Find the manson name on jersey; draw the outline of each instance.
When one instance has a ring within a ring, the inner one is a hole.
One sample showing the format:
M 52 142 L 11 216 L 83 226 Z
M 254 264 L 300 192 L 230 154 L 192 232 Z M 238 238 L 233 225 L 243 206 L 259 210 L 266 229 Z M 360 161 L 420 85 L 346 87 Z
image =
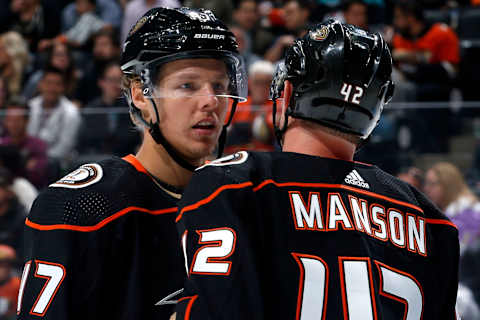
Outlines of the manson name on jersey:
M 426 256 L 427 252 L 426 243 L 425 219 L 419 216 L 417 212 L 411 213 L 394 207 L 388 208 L 376 203 L 369 203 L 352 195 L 348 195 L 348 204 L 343 201 L 340 193 L 328 193 L 326 206 L 320 202 L 320 192 L 310 192 L 306 202 L 301 193 L 297 191 L 290 191 L 289 194 L 295 228 L 299 230 L 321 231 L 325 232 L 343 230 L 348 230 L 362 232 L 372 237 L 385 242 L 389 242 L 398 247 L 407 249 L 411 252 Z

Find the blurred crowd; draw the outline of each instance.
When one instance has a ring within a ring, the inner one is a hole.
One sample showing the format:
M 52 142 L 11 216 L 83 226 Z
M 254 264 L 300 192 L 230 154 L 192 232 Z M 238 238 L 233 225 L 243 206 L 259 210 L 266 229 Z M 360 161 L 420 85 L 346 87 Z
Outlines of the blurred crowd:
M 3 286 L 18 285 L 15 275 L 4 276 L 3 266 L 16 268 L 15 258 L 21 255 L 21 230 L 24 218 L 39 191 L 78 164 L 97 160 L 108 155 L 123 156 L 136 151 L 142 137 L 130 121 L 127 104 L 121 95 L 122 73 L 120 67 L 121 44 L 138 18 L 150 8 L 158 6 L 178 7 L 183 6 L 208 8 L 229 25 L 239 44 L 239 48 L 248 72 L 249 94 L 247 103 L 239 104 L 228 133 L 226 152 L 231 153 L 240 149 L 273 150 L 278 148 L 274 135 L 272 120 L 272 103 L 269 99 L 269 88 L 276 67 L 295 38 L 302 36 L 310 24 L 334 18 L 382 34 L 392 49 L 396 90 L 392 105 L 398 106 L 387 111 L 368 144 L 357 155 L 358 160 L 379 164 L 384 169 L 410 182 L 426 193 L 459 226 L 462 252 L 462 282 L 475 300 L 480 303 L 480 276 L 475 275 L 480 268 L 480 203 L 470 181 L 466 182 L 459 169 L 450 163 L 436 163 L 424 173 L 419 168 L 408 167 L 413 162 L 407 151 L 442 153 L 449 151 L 448 138 L 463 131 L 459 118 L 480 125 L 475 119 L 478 108 L 458 108 L 458 101 L 480 101 L 480 91 L 475 87 L 480 81 L 480 0 L 199 0 L 0 0 L 0 319 L 9 315 L 11 301 L 3 302 L 9 291 Z M 480 148 L 471 171 L 480 166 Z M 426 108 L 401 108 L 414 103 Z

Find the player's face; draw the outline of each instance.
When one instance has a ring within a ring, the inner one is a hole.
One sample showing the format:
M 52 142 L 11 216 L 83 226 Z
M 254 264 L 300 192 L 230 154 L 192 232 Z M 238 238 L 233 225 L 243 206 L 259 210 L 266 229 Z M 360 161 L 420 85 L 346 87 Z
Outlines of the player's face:
M 215 147 L 223 125 L 228 105 L 228 99 L 215 96 L 224 93 L 228 90 L 229 80 L 224 62 L 214 59 L 182 59 L 164 65 L 161 69 L 157 86 L 163 97 L 156 99 L 159 111 L 159 124 L 163 134 L 168 141 L 187 158 L 195 162 L 211 154 Z
M 433 170 L 428 170 L 425 177 L 425 181 L 424 190 L 426 194 L 432 202 L 442 209 L 444 209 L 444 194 L 443 189 L 438 176 Z

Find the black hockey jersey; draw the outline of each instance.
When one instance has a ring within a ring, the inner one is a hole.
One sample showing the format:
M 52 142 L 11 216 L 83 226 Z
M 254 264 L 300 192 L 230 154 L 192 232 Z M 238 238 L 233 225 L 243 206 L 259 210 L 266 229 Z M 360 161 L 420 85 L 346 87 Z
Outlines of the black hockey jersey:
M 189 275 L 185 285 L 185 295 L 176 307 L 177 319 L 265 319 L 300 320 L 327 319 L 384 320 L 455 319 L 455 306 L 458 278 L 459 245 L 457 228 L 416 189 L 373 166 L 359 163 L 291 153 L 275 153 L 241 152 L 212 163 L 196 171 L 180 202 L 177 220 Z
M 173 312 L 172 305 L 155 306 L 155 304 L 170 294 L 182 288 L 185 274 L 175 223 L 176 204 L 178 200 L 174 194 L 160 188 L 134 156 L 130 155 L 122 159 L 118 158 L 107 159 L 98 163 L 84 165 L 52 185 L 37 198 L 26 221 L 26 254 L 18 305 L 18 319 L 103 319 L 168 319 Z

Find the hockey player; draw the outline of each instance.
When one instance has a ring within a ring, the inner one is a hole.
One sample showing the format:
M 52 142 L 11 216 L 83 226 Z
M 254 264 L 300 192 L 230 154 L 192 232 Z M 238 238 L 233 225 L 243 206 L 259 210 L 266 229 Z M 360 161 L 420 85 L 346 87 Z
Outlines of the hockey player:
M 26 255 L 18 306 L 19 319 L 168 319 L 173 312 L 171 303 L 175 300 L 175 292 L 182 288 L 185 275 L 175 224 L 176 203 L 194 168 L 203 163 L 216 147 L 219 136 L 225 137 L 227 107 L 234 108 L 237 102 L 246 98 L 246 82 L 244 69 L 237 53 L 237 42 L 229 30 L 209 11 L 200 10 L 155 8 L 146 13 L 132 29 L 125 42 L 122 60 L 126 97 L 130 104 L 131 117 L 135 123 L 143 128 L 144 138 L 138 154 L 84 165 L 53 184 L 37 199 L 26 221 Z
M 206 165 L 195 173 L 181 200 L 177 219 L 189 275 L 185 285 L 185 295 L 176 307 L 178 319 L 299 319 L 303 320 L 324 319 L 384 320 L 455 319 L 455 307 L 459 250 L 456 227 L 416 189 L 374 166 L 353 161 L 354 151 L 370 135 L 393 92 L 391 54 L 380 34 L 373 34 L 332 20 L 313 27 L 288 50 L 284 66 L 279 69 L 272 84 L 272 98 L 281 110 L 278 130 L 284 152 L 241 152 Z

